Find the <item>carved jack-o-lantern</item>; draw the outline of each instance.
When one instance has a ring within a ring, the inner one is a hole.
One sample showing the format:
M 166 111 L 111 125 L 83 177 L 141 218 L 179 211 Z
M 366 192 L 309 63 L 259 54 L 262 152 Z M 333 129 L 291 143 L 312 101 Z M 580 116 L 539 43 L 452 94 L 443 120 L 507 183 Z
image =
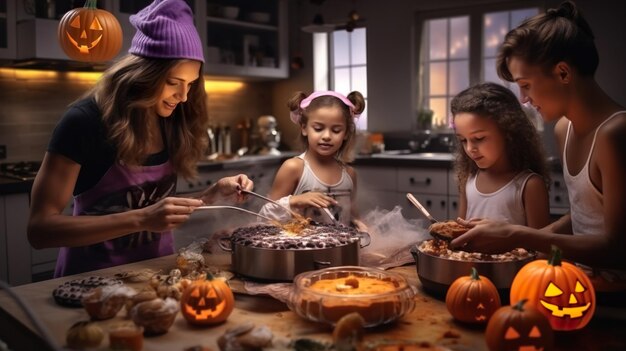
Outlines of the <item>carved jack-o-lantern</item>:
M 234 307 L 234 297 L 232 291 L 224 281 L 216 279 L 214 280 L 206 280 L 196 281 L 186 288 L 181 297 L 181 312 L 184 317 L 189 323 L 199 325 L 204 325 L 220 323 L 226 320 L 231 313 Z
M 63 50 L 70 58 L 81 61 L 92 62 L 100 62 L 109 60 L 115 57 L 121 48 L 122 44 L 122 30 L 120 25 L 116 18 L 109 12 L 96 8 L 96 0 L 87 0 L 83 8 L 78 8 L 68 11 L 62 18 L 59 24 L 58 31 L 58 39 Z
M 525 299 L 520 301 L 515 305 L 502 307 L 493 314 L 487 325 L 485 332 L 485 338 L 490 351 L 549 351 L 553 349 L 554 335 L 551 326 L 545 316 L 533 307 L 527 304 Z
M 554 330 L 573 330 L 582 328 L 591 320 L 596 306 L 595 290 L 591 282 L 585 273 L 573 264 L 561 261 L 561 251 L 553 246 L 550 260 L 536 260 L 525 265 L 517 274 L 512 283 L 510 295 L 511 305 L 523 299 L 528 299 L 530 304 L 543 313 L 548 319 Z
M 500 298 L 496 287 L 487 277 L 479 276 L 476 269 L 472 266 L 471 275 L 460 277 L 453 282 L 446 295 L 446 305 L 448 310 L 454 318 L 460 321 L 468 323 L 486 323 L 494 312 L 501 306 Z

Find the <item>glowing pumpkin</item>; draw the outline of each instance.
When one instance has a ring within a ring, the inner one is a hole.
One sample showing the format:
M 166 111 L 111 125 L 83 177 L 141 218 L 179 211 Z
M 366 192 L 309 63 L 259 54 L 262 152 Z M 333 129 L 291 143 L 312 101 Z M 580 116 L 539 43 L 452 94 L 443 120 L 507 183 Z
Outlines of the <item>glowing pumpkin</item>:
M 65 14 L 60 21 L 58 28 L 58 39 L 63 50 L 70 58 L 80 61 L 93 62 L 100 62 L 109 60 L 115 57 L 121 49 L 122 43 L 122 30 L 120 25 L 116 18 L 109 12 L 96 8 L 96 4 L 97 0 L 87 0 L 84 7 L 72 9 Z
M 494 312 L 501 306 L 500 298 L 496 287 L 487 277 L 479 276 L 476 269 L 472 266 L 471 275 L 459 277 L 451 284 L 446 295 L 446 305 L 448 310 L 454 318 L 462 322 L 471 323 L 486 323 Z
M 510 303 L 514 304 L 523 299 L 528 299 L 530 304 L 536 308 L 547 317 L 553 329 L 565 331 L 583 328 L 591 319 L 596 307 L 595 289 L 585 273 L 573 264 L 561 261 L 561 251 L 553 245 L 550 260 L 536 260 L 525 265 L 517 274 L 512 283 L 510 294 Z
M 232 291 L 224 281 L 217 279 L 211 280 L 199 280 L 194 282 L 186 288 L 181 297 L 181 312 L 184 317 L 190 324 L 199 325 L 208 325 L 220 323 L 226 320 L 231 313 L 234 307 L 234 297 Z
M 493 314 L 487 325 L 485 332 L 486 342 L 490 351 L 548 351 L 552 350 L 554 341 L 554 334 L 549 322 L 543 314 L 533 307 L 527 304 L 525 298 L 514 305 L 501 307 Z

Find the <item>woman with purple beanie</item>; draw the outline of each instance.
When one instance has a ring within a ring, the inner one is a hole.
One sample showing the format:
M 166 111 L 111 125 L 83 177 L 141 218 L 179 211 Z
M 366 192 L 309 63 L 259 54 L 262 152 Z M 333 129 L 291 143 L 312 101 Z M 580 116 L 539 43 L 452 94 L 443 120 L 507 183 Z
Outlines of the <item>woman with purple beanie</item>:
M 174 197 L 177 177 L 192 178 L 196 175 L 196 163 L 205 151 L 207 115 L 202 68 L 204 61 L 202 45 L 193 22 L 193 14 L 184 0 L 156 0 L 129 19 L 136 30 L 128 54 L 110 67 L 92 89 L 69 107 L 55 129 L 32 189 L 28 239 L 34 248 L 61 247 L 57 261 L 55 277 L 69 275 L 157 257 L 174 253 L 172 230 L 187 220 L 196 207 L 216 201 L 220 197 L 241 197 L 241 189 L 252 189 L 253 183 L 244 175 L 225 177 L 192 198 Z M 72 196 L 74 201 L 73 216 L 64 215 L 63 211 Z

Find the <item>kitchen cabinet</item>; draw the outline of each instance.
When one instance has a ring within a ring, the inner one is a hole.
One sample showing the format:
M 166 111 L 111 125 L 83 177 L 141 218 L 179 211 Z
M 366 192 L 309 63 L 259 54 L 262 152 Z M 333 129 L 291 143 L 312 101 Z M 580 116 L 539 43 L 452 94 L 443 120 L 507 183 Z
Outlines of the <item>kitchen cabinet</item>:
M 554 171 L 550 173 L 551 183 L 549 195 L 550 197 L 550 209 L 551 215 L 556 216 L 560 216 L 566 214 L 569 210 L 570 205 L 569 204 L 568 194 L 563 175 L 563 173 Z
M 288 77 L 287 29 L 287 0 L 260 1 L 248 0 L 224 0 L 208 1 L 186 0 L 194 12 L 196 26 L 203 44 L 205 60 L 204 72 L 211 77 L 223 77 L 247 79 L 275 79 Z M 125 54 L 130 46 L 135 31 L 129 20 L 129 16 L 149 4 L 151 0 L 112 0 L 114 12 L 120 23 L 125 34 L 121 54 Z
M 7 59 L 14 59 L 16 55 L 16 0 L 0 0 L 0 58 Z
M 406 199 L 406 194 L 410 192 L 426 207 L 433 217 L 440 220 L 450 218 L 455 218 L 458 214 L 458 191 L 455 186 L 451 193 L 449 183 L 453 181 L 453 171 L 448 169 L 449 163 L 442 163 L 441 167 L 431 168 L 407 167 L 371 166 L 355 166 L 358 178 L 357 202 L 359 207 L 359 212 L 363 215 L 377 207 L 381 209 L 391 210 L 396 206 L 401 206 L 404 217 L 410 219 L 422 219 L 425 217 Z
M 14 286 L 31 282 L 31 247 L 27 238 L 27 227 L 29 212 L 29 193 L 17 193 L 0 196 L 0 205 L 2 220 L 0 220 L 0 243 L 2 243 L 2 250 L 6 250 L 6 254 L 4 255 L 0 264 L 0 271 L 4 265 L 4 273 L 0 272 L 2 279 Z
M 207 62 L 205 66 L 205 72 L 212 76 L 235 76 L 251 78 L 288 78 L 287 29 L 287 0 L 265 1 L 241 0 L 206 1 L 205 18 L 198 27 L 203 31 L 202 36 L 206 43 L 205 51 Z

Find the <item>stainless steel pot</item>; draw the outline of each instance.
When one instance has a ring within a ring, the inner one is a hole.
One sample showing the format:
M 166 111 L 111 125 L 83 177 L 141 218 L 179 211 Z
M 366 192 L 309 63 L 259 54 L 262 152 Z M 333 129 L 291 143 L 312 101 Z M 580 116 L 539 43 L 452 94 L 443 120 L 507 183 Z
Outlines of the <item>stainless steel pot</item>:
M 232 253 L 232 264 L 234 272 L 250 278 L 268 281 L 291 281 L 297 275 L 304 272 L 330 267 L 341 266 L 359 266 L 359 250 L 370 244 L 370 236 L 366 233 L 359 233 L 359 240 L 345 245 L 328 248 L 304 249 L 269 249 L 243 245 L 233 241 L 231 237 L 220 238 L 218 242 L 221 249 Z
M 490 279 L 500 291 L 509 290 L 514 277 L 519 270 L 527 263 L 535 259 L 537 255 L 533 254 L 525 259 L 510 261 L 463 261 L 444 258 L 425 253 L 419 250 L 420 242 L 411 248 L 411 252 L 416 262 L 417 273 L 424 289 L 437 295 L 445 295 L 449 286 L 459 277 L 469 275 L 472 267 L 475 267 L 479 274 Z

